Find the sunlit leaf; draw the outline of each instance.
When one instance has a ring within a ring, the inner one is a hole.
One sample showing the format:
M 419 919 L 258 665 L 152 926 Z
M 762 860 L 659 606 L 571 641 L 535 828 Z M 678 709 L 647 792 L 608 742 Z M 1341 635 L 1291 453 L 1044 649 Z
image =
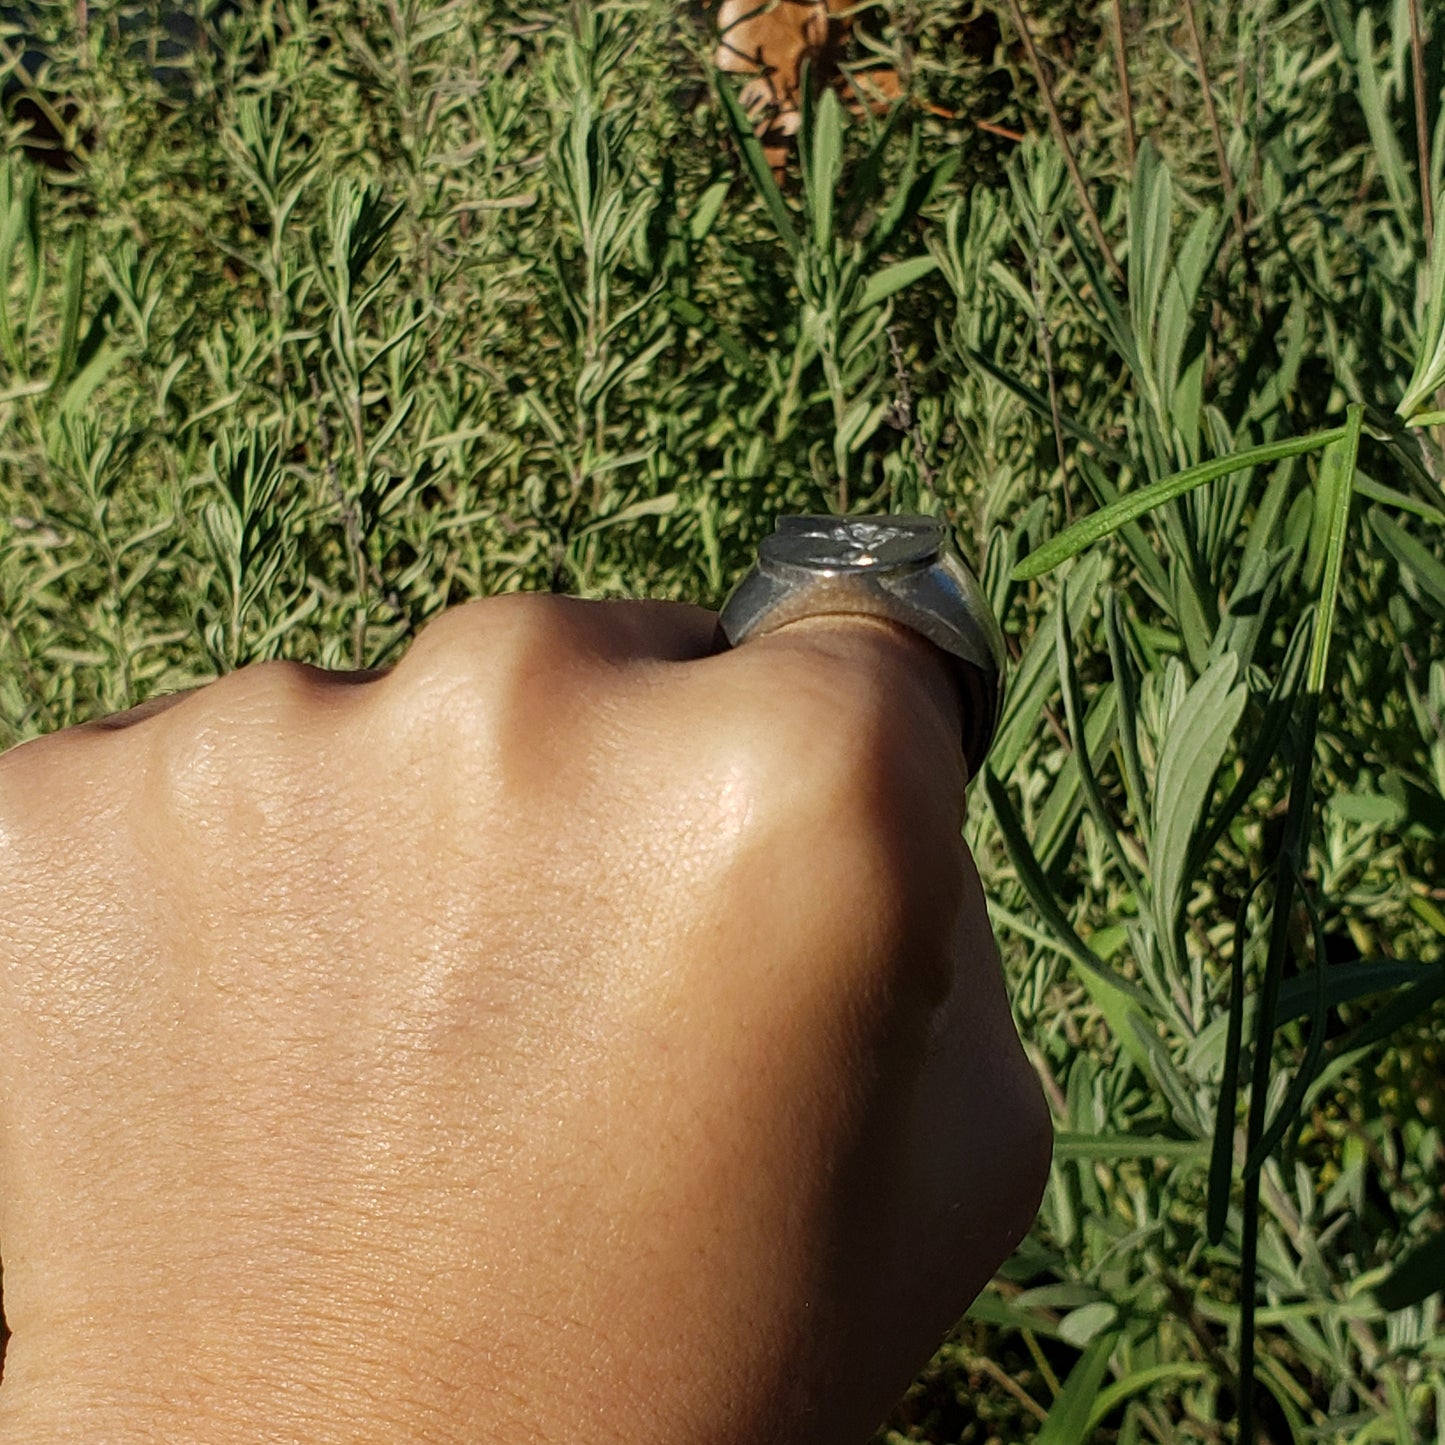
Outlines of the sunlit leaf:
M 1190 689 L 1163 743 L 1153 801 L 1152 841 L 1150 859 L 1154 890 L 1152 907 L 1162 945 L 1170 950 L 1180 928 L 1190 874 L 1191 844 L 1218 771 L 1244 709 L 1247 689 L 1235 684 L 1236 665 L 1232 655 L 1219 659 Z
M 1308 436 L 1269 444 L 1206 462 L 1121 496 L 1117 502 L 1075 523 L 1022 561 L 1014 570 L 1016 580 L 1028 580 L 1040 575 L 1129 522 L 1209 481 L 1289 456 L 1318 450 L 1346 435 L 1344 426 Z

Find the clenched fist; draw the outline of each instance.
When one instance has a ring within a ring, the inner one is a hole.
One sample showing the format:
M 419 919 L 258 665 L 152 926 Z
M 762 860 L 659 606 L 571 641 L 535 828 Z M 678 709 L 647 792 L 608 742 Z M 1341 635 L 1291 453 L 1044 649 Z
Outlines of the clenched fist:
M 0 758 L 0 1241 L 10 1342 L 0 1394 L 0 1442 L 332 1442 L 839 1445 L 863 1440 L 1031 1221 L 1049 1163 L 1049 1117 L 1013 1029 L 977 877 L 959 833 L 965 797 L 958 694 L 939 653 L 892 623 L 814 618 L 716 654 L 714 614 L 687 605 L 495 598 L 442 615 L 388 673 L 343 675 L 281 662 L 248 668 L 192 693 L 24 744 Z

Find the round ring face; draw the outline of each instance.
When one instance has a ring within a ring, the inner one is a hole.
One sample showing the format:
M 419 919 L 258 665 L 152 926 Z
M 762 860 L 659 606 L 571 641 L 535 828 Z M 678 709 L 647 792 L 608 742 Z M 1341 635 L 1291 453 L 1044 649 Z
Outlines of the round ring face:
M 876 519 L 818 516 L 781 517 L 775 533 L 761 541 L 759 560 L 815 570 L 853 572 L 913 567 L 934 561 L 947 537 L 943 524 L 930 517 L 892 517 Z

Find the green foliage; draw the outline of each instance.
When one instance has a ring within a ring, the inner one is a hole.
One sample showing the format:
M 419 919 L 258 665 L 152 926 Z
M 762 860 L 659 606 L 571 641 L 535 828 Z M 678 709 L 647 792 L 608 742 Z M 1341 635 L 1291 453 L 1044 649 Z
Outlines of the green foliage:
M 1418 157 L 1409 0 L 1370 10 L 1335 1 L 1199 6 L 1230 185 L 1201 111 L 1197 67 L 1166 6 L 1125 12 L 1137 151 L 1122 136 L 1111 13 L 1052 3 L 1028 15 L 1118 272 L 1101 252 L 1009 32 L 938 0 L 857 21 L 937 107 L 851 118 L 829 90 L 807 101 L 794 176 L 780 186 L 684 7 L 628 0 L 535 13 L 495 0 L 464 6 L 310 0 L 200 7 L 187 45 L 169 45 L 157 7 L 36 1 L 30 51 L 12 35 L 0 65 L 11 86 L 0 187 L 0 746 L 279 654 L 337 667 L 386 666 L 427 618 L 460 599 L 523 587 L 720 601 L 780 511 L 926 509 L 957 522 L 1017 654 L 1001 726 L 969 818 L 1024 1036 L 1054 1105 L 1059 1145 L 1040 1223 L 880 1439 L 1172 1442 L 1444 1440 L 1441 1021 L 1445 1019 L 1445 450 L 1445 204 L 1427 247 L 1423 196 L 1443 194 L 1439 23 L 1424 56 L 1427 162 Z M 69 170 L 45 169 L 22 149 L 38 113 L 73 152 Z M 973 120 L 1029 134 L 1018 145 Z

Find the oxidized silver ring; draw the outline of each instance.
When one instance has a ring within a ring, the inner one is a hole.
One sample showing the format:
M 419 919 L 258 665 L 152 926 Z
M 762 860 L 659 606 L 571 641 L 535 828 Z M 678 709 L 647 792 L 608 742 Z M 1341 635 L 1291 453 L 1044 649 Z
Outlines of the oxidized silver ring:
M 894 621 L 934 643 L 951 659 L 965 700 L 963 746 L 971 777 L 977 776 L 998 724 L 1006 653 L 1001 629 L 975 576 L 959 555 L 943 522 L 925 515 L 809 516 L 780 517 L 774 534 L 762 540 L 757 561 L 728 597 L 720 615 L 720 630 L 732 646 L 802 618 L 824 615 L 871 615 Z

